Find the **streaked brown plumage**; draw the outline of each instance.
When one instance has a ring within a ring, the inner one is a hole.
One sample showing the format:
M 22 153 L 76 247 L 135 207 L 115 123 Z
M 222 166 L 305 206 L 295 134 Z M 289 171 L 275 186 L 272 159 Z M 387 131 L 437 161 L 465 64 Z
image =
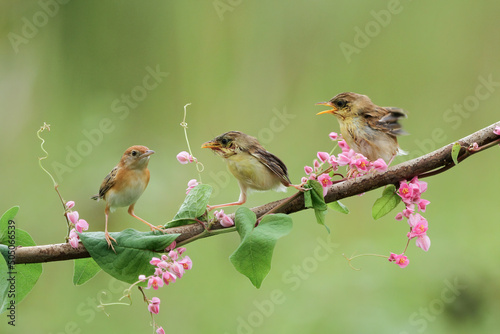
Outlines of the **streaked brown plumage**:
M 90 198 L 96 200 L 102 199 L 106 201 L 105 214 L 105 235 L 108 245 L 114 250 L 111 240 L 117 242 L 114 238 L 109 235 L 107 226 L 109 212 L 113 212 L 117 207 L 129 207 L 128 212 L 130 215 L 138 219 L 149 226 L 152 230 L 159 228 L 151 224 L 134 214 L 134 207 L 136 202 L 147 187 L 150 177 L 150 173 L 147 167 L 149 161 L 150 155 L 156 153 L 144 146 L 137 145 L 128 148 L 124 153 L 118 165 L 106 176 L 101 185 L 99 190 L 99 194 Z
M 340 132 L 347 143 L 353 150 L 362 154 L 372 161 L 382 157 L 389 164 L 397 154 L 407 154 L 400 149 L 397 140 L 397 136 L 407 134 L 399 123 L 399 119 L 407 117 L 405 111 L 399 108 L 389 107 L 380 107 L 374 104 L 368 96 L 349 92 L 345 92 L 337 95 L 327 102 L 321 102 L 316 104 L 332 107 L 332 109 L 317 114 L 331 113 L 337 118 L 340 125 Z
M 285 164 L 280 159 L 263 148 L 256 138 L 238 131 L 231 131 L 221 135 L 210 141 L 203 144 L 201 148 L 210 148 L 214 152 L 220 156 L 226 161 L 229 171 L 237 178 L 241 192 L 237 202 L 218 205 L 209 207 L 209 210 L 226 206 L 239 205 L 245 203 L 248 190 L 254 190 L 263 191 L 272 189 L 276 191 L 286 191 L 286 187 L 291 186 L 301 190 L 300 186 L 291 184 Z

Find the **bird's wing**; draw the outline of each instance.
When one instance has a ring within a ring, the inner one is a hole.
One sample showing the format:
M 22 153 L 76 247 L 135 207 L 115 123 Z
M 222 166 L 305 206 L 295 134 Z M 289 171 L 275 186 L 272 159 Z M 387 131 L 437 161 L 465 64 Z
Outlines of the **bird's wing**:
M 395 136 L 402 135 L 407 135 L 408 133 L 402 129 L 399 119 L 407 117 L 406 113 L 403 109 L 392 107 L 378 107 L 372 112 L 368 112 L 364 114 L 371 127 L 377 130 L 380 130 Z
M 290 186 L 291 182 L 289 178 L 286 165 L 277 157 L 269 152 L 260 148 L 249 150 L 249 153 L 269 169 L 276 175 L 280 178 L 281 183 L 286 186 Z
M 118 170 L 118 166 L 116 166 L 105 178 L 102 183 L 100 187 L 98 196 L 91 197 L 94 199 L 104 198 L 105 194 L 112 188 L 116 181 L 116 177 Z

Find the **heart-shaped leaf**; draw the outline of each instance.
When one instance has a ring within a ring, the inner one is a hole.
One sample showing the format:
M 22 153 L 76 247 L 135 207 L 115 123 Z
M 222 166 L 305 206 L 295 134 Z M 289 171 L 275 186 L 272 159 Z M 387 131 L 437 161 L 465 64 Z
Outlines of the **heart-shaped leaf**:
M 372 217 L 376 220 L 384 216 L 393 210 L 401 201 L 401 197 L 397 195 L 396 191 L 396 187 L 393 185 L 388 185 L 384 190 L 381 197 L 376 200 L 372 208 Z
M 254 227 L 256 220 L 255 214 L 247 208 L 242 207 L 237 210 L 235 216 L 235 225 L 241 239 L 241 243 L 234 253 L 230 256 L 230 260 L 233 265 L 239 272 L 248 277 L 254 286 L 259 288 L 270 270 L 273 251 L 276 243 L 278 239 L 288 234 L 292 228 L 292 220 L 288 215 L 282 214 L 277 214 L 267 215 L 262 219 L 257 227 Z
M 160 232 L 142 232 L 132 229 L 127 229 L 121 232 L 114 232 L 109 234 L 117 241 L 112 243 L 116 253 L 108 246 L 103 232 L 91 232 L 79 233 L 80 238 L 85 247 L 98 265 L 107 273 L 119 280 L 132 284 L 137 281 L 140 274 L 148 276 L 154 273 L 154 267 L 149 262 L 152 257 L 159 257 L 161 252 L 177 238 L 180 234 L 163 234 Z

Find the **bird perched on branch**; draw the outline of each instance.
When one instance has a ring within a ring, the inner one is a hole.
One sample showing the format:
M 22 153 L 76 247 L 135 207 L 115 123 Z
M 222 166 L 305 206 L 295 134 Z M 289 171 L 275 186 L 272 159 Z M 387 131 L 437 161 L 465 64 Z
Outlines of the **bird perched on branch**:
M 301 186 L 291 184 L 285 164 L 277 157 L 266 150 L 261 146 L 257 139 L 253 137 L 238 131 L 231 131 L 221 135 L 210 141 L 203 144 L 201 148 L 209 148 L 224 159 L 227 164 L 229 170 L 237 179 L 241 190 L 239 200 L 236 202 L 207 207 L 210 210 L 222 207 L 245 204 L 248 190 L 267 191 L 265 190 L 286 191 L 286 187 L 292 186 L 299 190 L 303 190 Z
M 396 155 L 407 154 L 400 149 L 397 140 L 397 136 L 407 134 L 398 123 L 399 119 L 407 117 L 405 111 L 399 108 L 389 107 L 380 107 L 374 104 L 368 96 L 349 92 L 345 92 L 337 95 L 327 102 L 320 102 L 315 104 L 320 105 L 324 105 L 333 108 L 319 113 L 317 115 L 328 113 L 333 114 L 337 119 L 340 125 L 340 130 L 343 137 L 347 144 L 355 151 L 362 154 L 372 161 L 382 158 L 389 164 Z
M 150 177 L 150 173 L 147 167 L 151 155 L 156 153 L 144 146 L 137 145 L 128 148 L 124 153 L 118 165 L 112 169 L 110 173 L 105 178 L 100 187 L 99 194 L 90 198 L 96 200 L 102 199 L 106 201 L 105 214 L 105 238 L 110 248 L 114 249 L 111 241 L 117 242 L 108 232 L 108 219 L 109 213 L 114 211 L 118 207 L 128 207 L 128 213 L 149 226 L 153 230 L 160 230 L 160 228 L 151 224 L 134 214 L 134 207 L 136 202 L 147 187 Z

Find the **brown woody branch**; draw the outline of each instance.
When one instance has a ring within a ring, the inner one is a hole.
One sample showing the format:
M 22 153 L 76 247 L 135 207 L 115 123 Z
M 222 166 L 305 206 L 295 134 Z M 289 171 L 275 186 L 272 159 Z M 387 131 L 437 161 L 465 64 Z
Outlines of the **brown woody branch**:
M 451 155 L 453 143 L 428 154 L 392 167 L 383 173 L 377 173 L 352 179 L 332 185 L 324 199 L 328 203 L 369 191 L 390 184 L 397 184 L 400 180 L 410 179 L 415 176 L 425 177 L 434 175 L 447 170 L 454 165 Z M 16 248 L 16 264 L 29 263 L 38 263 L 91 257 L 81 242 L 78 248 L 74 249 L 67 243 Z M 459 162 L 483 150 L 477 151 L 472 151 L 468 149 L 473 143 L 477 143 L 479 147 L 487 147 L 499 141 L 500 137 L 492 133 L 496 126 L 500 126 L 500 121 L 474 133 L 458 141 L 462 147 L 459 154 Z M 292 197 L 269 203 L 250 209 L 259 217 L 272 210 L 276 213 L 291 214 L 305 209 L 303 196 L 299 194 Z M 181 234 L 177 239 L 178 244 L 203 233 L 205 229 L 199 224 L 193 224 L 167 229 L 165 233 L 177 233 Z M 216 230 L 223 229 L 221 225 L 215 223 L 212 229 Z M 211 236 L 209 233 L 204 236 Z

